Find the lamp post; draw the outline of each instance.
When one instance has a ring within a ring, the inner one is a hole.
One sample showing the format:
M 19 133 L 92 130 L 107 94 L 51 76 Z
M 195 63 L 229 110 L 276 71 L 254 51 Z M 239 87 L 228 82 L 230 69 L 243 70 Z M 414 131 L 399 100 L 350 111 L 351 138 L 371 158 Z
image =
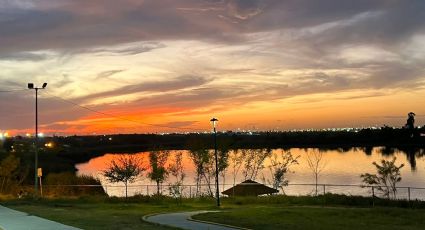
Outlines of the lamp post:
M 38 90 L 41 89 L 45 89 L 47 85 L 47 83 L 43 83 L 42 87 L 37 87 L 32 83 L 28 83 L 28 89 L 34 89 L 35 91 L 35 136 L 35 158 L 34 167 L 35 167 L 34 171 L 35 175 L 34 178 L 34 184 L 35 194 L 37 197 L 38 193 L 38 148 Z
M 215 179 L 216 193 L 216 197 L 217 205 L 219 208 L 220 204 L 219 190 L 218 175 L 218 163 L 217 146 L 217 138 L 216 125 L 219 119 L 213 118 L 210 120 L 213 126 L 214 136 L 214 144 L 215 162 Z

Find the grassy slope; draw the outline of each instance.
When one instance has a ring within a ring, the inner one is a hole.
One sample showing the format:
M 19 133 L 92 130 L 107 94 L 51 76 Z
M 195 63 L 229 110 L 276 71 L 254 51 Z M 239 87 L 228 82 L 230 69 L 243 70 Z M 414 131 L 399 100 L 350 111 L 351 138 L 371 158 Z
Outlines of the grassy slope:
M 361 229 L 388 230 L 392 229 L 396 230 L 419 229 L 424 229 L 425 223 L 425 210 L 416 210 L 396 208 L 360 208 L 330 207 L 286 206 L 246 206 L 238 208 L 229 209 L 228 212 L 203 214 L 193 217 L 196 219 L 204 220 L 255 229 L 331 229 L 351 229 L 356 230 Z
M 295 197 L 277 196 L 257 198 L 222 199 L 222 213 L 213 213 L 196 216 L 195 218 L 256 229 L 386 229 L 422 229 L 425 224 L 425 214 L 424 203 L 416 203 L 416 207 L 421 209 L 385 207 L 370 208 L 370 199 L 366 198 L 334 195 L 327 197 L 327 206 L 323 207 L 323 199 L 314 197 Z M 73 226 L 88 229 L 172 229 L 165 227 L 156 226 L 141 220 L 144 215 L 157 213 L 199 210 L 215 210 L 215 201 L 211 199 L 185 199 L 181 205 L 171 198 L 140 197 L 127 200 L 114 198 L 96 197 L 87 197 L 76 199 L 53 199 L 36 201 L 30 200 L 7 200 L 0 203 L 5 206 Z M 381 205 L 405 207 L 405 202 L 389 202 Z
M 169 203 L 161 202 L 143 203 L 135 202 L 113 201 L 73 200 L 51 200 L 49 201 L 40 201 L 36 202 L 28 201 L 14 201 L 2 202 L 1 204 L 13 209 L 22 211 L 48 219 L 69 225 L 85 229 L 118 229 L 122 230 L 129 229 L 172 229 L 172 228 L 157 226 L 153 224 L 142 221 L 143 215 L 166 212 L 175 212 L 185 210 L 210 209 L 213 203 L 206 205 L 199 205 L 195 203 L 186 205 L 180 205 L 173 202 Z

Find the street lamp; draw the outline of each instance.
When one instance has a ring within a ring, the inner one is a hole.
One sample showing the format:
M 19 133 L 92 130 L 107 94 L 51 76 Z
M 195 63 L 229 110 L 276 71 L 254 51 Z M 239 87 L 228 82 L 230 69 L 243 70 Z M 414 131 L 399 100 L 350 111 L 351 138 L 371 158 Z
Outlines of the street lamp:
M 38 90 L 41 89 L 45 89 L 47 85 L 47 83 L 43 83 L 42 87 L 37 87 L 32 83 L 28 83 L 28 89 L 34 89 L 35 91 L 35 136 L 35 160 L 34 164 L 35 170 L 35 174 L 34 179 L 35 177 L 34 184 L 35 194 L 37 197 L 38 193 L 38 148 Z
M 219 208 L 220 204 L 219 190 L 218 175 L 218 164 L 217 147 L 217 136 L 216 127 L 218 120 L 219 119 L 213 118 L 210 120 L 213 126 L 214 136 L 214 144 L 215 162 L 215 177 L 216 195 L 217 205 Z

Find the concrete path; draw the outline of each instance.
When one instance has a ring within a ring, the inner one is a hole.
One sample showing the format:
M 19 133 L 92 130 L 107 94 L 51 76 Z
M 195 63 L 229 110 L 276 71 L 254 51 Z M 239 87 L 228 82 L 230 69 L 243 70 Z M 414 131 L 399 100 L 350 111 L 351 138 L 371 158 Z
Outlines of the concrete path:
M 80 230 L 77 228 L 61 224 L 57 222 L 52 221 L 38 217 L 30 215 L 26 213 L 10 209 L 0 205 L 0 228 L 4 230 Z
M 207 222 L 195 221 L 191 219 L 191 216 L 203 213 L 212 212 L 210 211 L 195 211 L 193 212 L 186 212 L 176 213 L 160 214 L 147 216 L 143 217 L 145 221 L 162 225 L 170 226 L 190 230 L 227 230 L 244 229 L 242 228 L 228 226 Z

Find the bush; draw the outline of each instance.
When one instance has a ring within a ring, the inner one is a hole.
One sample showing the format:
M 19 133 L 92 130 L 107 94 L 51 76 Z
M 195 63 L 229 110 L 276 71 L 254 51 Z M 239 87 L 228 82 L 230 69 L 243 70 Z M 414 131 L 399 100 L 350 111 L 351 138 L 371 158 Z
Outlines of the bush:
M 52 173 L 48 174 L 44 182 L 45 184 L 43 188 L 44 189 L 43 194 L 49 196 L 72 196 L 95 195 L 106 195 L 101 184 L 99 179 L 87 175 L 77 176 L 70 172 L 64 172 L 62 173 Z

